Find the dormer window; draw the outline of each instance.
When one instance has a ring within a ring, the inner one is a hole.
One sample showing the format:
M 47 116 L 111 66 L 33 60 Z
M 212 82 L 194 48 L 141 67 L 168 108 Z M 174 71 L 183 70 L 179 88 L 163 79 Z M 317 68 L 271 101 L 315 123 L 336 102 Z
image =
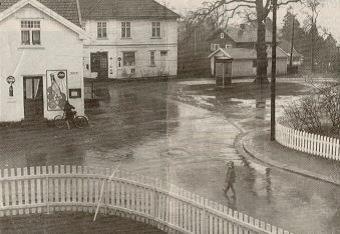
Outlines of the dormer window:
M 24 20 L 22 21 L 21 22 L 21 44 L 26 46 L 27 45 L 41 45 L 40 25 L 40 21 L 32 20 Z

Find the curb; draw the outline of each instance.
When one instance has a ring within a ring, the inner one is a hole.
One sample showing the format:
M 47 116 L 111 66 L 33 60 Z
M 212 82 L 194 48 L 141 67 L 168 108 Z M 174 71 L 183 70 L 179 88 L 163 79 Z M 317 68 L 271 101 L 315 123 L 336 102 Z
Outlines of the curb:
M 269 158 L 264 159 L 259 152 L 258 152 L 250 147 L 246 142 L 247 141 L 254 137 L 265 133 L 265 130 L 263 130 L 259 132 L 249 132 L 244 134 L 240 134 L 236 140 L 235 147 L 236 145 L 236 150 L 242 155 L 247 158 L 255 159 L 257 161 L 272 167 L 285 171 L 292 173 L 293 173 L 306 177 L 322 181 L 333 185 L 340 186 L 340 183 L 335 181 L 328 177 L 320 174 L 309 171 L 289 165 L 280 163 L 274 160 L 268 159 Z M 292 151 L 292 150 L 287 148 L 287 150 Z

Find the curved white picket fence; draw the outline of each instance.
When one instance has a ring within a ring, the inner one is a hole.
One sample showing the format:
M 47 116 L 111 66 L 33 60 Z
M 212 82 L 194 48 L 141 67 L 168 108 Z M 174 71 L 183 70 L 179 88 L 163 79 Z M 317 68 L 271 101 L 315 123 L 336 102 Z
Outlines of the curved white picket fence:
M 94 213 L 99 210 L 99 214 L 116 215 L 126 217 L 155 226 L 160 229 L 170 233 L 200 233 L 204 234 L 241 233 L 290 233 L 281 229 L 248 216 L 186 191 L 170 184 L 162 184 L 157 180 L 121 171 L 116 171 L 109 169 L 105 169 L 76 166 L 44 166 L 38 167 L 0 170 L 0 217 L 36 213 L 46 213 L 64 211 L 74 211 Z
M 297 130 L 287 127 L 282 124 L 278 122 L 276 125 L 276 141 L 282 145 L 295 150 L 318 156 L 329 159 L 340 161 L 340 140 L 335 138 L 328 137 Z

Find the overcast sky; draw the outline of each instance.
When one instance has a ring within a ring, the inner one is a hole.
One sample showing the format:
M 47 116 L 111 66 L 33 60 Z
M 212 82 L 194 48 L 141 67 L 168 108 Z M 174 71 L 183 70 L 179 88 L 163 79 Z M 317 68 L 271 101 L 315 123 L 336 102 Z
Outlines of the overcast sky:
M 340 0 L 324 0 L 324 3 L 320 13 L 319 20 L 319 25 L 328 29 L 331 34 L 340 42 Z M 193 10 L 197 8 L 201 5 L 202 0 L 156 0 L 162 3 L 166 3 L 167 5 L 178 13 L 184 13 L 187 11 Z M 305 11 L 301 7 L 295 4 L 291 5 L 296 9 L 294 9 L 297 13 L 301 15 L 300 20 L 301 24 L 304 16 L 302 11 Z M 282 22 L 282 19 L 286 12 L 286 9 L 280 9 L 278 13 L 279 17 L 279 22 Z M 214 1 L 212 0 L 205 0 L 204 1 Z

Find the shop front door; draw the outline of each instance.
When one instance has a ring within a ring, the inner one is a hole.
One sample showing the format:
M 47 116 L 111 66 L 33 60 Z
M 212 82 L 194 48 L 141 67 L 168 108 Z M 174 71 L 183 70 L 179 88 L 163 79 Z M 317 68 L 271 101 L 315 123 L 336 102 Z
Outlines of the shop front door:
M 97 72 L 98 74 L 98 78 L 108 78 L 108 53 L 106 52 L 97 52 L 95 53 L 91 53 L 91 72 Z
M 43 81 L 42 77 L 24 77 L 23 81 L 24 83 L 24 109 L 25 119 L 31 120 L 42 119 L 44 115 L 43 110 L 44 110 L 43 105 Z

